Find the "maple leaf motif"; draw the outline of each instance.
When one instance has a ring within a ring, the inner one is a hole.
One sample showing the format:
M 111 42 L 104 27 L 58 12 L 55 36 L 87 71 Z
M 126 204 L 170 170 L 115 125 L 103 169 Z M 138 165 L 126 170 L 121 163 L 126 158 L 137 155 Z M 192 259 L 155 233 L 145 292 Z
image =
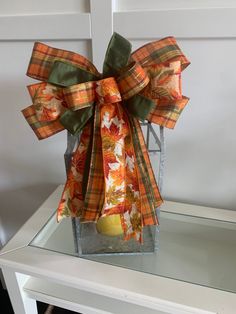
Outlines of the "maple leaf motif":
M 111 172 L 111 173 L 113 180 L 113 184 L 117 186 L 120 186 L 123 182 L 124 184 L 124 170 L 123 172 L 120 168 L 118 169 Z
M 72 160 L 71 166 L 75 168 L 77 172 L 83 173 L 84 169 L 84 166 L 86 158 L 87 152 L 86 150 L 83 151 L 78 154 L 79 153 L 77 153 L 73 155 Z
M 126 164 L 127 168 L 130 172 L 134 172 L 135 165 L 134 164 L 134 157 L 133 153 L 130 157 L 127 153 L 126 156 Z
M 114 141 L 118 141 L 122 136 L 122 134 L 120 132 L 120 128 L 115 123 L 111 122 L 111 123 L 107 124 L 109 123 L 104 124 L 104 126 L 102 128 L 102 134 L 106 135 L 104 136 L 108 136 Z
M 120 133 L 119 135 L 120 131 L 119 128 L 116 124 L 112 123 L 109 129 L 109 131 L 113 138 L 116 140 L 120 138 Z
M 139 212 L 135 211 L 132 215 L 132 211 L 130 216 L 130 220 L 132 227 L 133 231 L 136 232 L 140 232 L 142 227 L 140 226 L 142 226 L 141 223 L 141 216 Z
M 80 191 L 81 185 L 82 184 L 80 184 L 76 181 L 72 175 L 70 175 L 67 182 L 67 188 L 69 193 L 69 197 L 72 199 L 76 194 L 79 189 Z
M 40 116 L 40 121 L 48 121 L 52 120 L 52 118 L 54 114 L 54 110 L 49 108 L 47 108 L 43 106 L 39 106 L 36 108 L 36 112 L 38 116 L 39 118 Z
M 105 131 L 103 135 L 102 133 L 102 146 L 105 152 L 106 151 L 114 151 L 115 149 L 116 141 L 114 141 L 114 139 L 109 135 L 111 134 L 106 134 L 106 133 Z
M 132 184 L 131 186 L 130 184 L 126 186 L 126 194 L 127 198 L 129 201 L 129 203 L 135 203 L 136 199 L 134 192 L 133 188 L 132 190 Z
M 111 186 L 107 192 L 106 195 L 106 202 L 109 204 L 116 205 L 122 202 L 124 197 L 124 191 L 121 189 L 116 189 L 116 186 Z
M 103 156 L 104 160 L 104 163 L 103 164 L 105 177 L 109 178 L 108 177 L 109 173 L 110 173 L 111 167 L 110 168 L 109 164 L 117 163 L 116 157 L 112 152 L 106 151 L 105 151 Z

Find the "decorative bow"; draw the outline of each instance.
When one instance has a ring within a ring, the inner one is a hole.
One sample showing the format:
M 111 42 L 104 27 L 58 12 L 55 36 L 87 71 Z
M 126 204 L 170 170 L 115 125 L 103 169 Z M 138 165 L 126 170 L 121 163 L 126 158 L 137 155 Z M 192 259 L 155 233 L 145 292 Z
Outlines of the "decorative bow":
M 146 120 L 173 129 L 181 112 L 187 103 L 189 98 L 182 96 L 181 85 L 181 71 L 188 66 L 189 62 L 178 47 L 174 38 L 170 37 L 147 44 L 131 54 L 131 43 L 118 34 L 114 32 L 107 49 L 102 74 L 99 73 L 92 63 L 84 57 L 75 53 L 50 47 L 41 43 L 35 43 L 27 75 L 43 82 L 27 86 L 34 104 L 22 111 L 26 119 L 39 139 L 46 138 L 65 129 L 77 136 L 81 131 L 80 141 L 73 155 L 71 166 L 60 203 L 58 209 L 58 220 L 65 216 L 80 217 L 82 222 L 96 222 L 99 217 L 114 214 L 120 214 L 122 225 L 126 239 L 133 237 L 140 241 L 143 226 L 158 224 L 156 209 L 162 202 L 152 169 L 140 125 L 139 120 Z

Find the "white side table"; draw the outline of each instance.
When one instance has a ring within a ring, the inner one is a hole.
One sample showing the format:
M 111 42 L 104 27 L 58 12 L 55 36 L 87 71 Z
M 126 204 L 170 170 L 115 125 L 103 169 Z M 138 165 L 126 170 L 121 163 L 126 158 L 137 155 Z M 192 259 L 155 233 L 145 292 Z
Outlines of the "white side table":
M 13 307 L 16 314 L 37 314 L 36 300 L 44 302 L 85 314 L 106 313 L 127 314 L 161 314 L 165 313 L 182 314 L 192 313 L 205 314 L 236 314 L 236 212 L 227 210 L 215 209 L 172 202 L 165 202 L 161 212 L 161 221 L 159 243 L 159 249 L 156 254 L 133 256 L 92 256 L 90 260 L 76 257 L 73 240 L 71 220 L 65 218 L 60 224 L 56 223 L 54 215 L 62 189 L 61 185 L 45 202 L 1 251 L 0 262 Z

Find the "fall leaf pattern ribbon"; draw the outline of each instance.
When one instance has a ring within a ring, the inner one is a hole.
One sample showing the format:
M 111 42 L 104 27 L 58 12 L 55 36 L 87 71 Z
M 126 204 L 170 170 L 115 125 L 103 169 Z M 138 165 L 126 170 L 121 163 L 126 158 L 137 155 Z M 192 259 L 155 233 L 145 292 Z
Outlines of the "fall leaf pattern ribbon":
M 22 110 L 27 121 L 39 139 L 44 139 L 65 129 L 74 135 L 80 134 L 80 141 L 73 154 L 71 165 L 57 212 L 58 221 L 64 217 L 80 217 L 81 222 L 96 222 L 99 217 L 116 214 L 120 214 L 125 239 L 134 238 L 141 242 L 143 226 L 159 224 L 156 209 L 161 205 L 162 201 L 151 165 L 139 121 L 146 120 L 168 128 L 173 128 L 189 98 L 182 96 L 181 83 L 181 72 L 190 64 L 180 49 L 173 37 L 168 37 L 161 40 L 149 43 L 132 53 L 130 42 L 118 34 L 114 33 L 107 48 L 102 75 L 91 62 L 79 54 L 64 50 L 50 47 L 42 43 L 36 42 L 34 46 L 32 55 L 28 69 L 27 75 L 42 82 L 27 86 L 34 104 Z

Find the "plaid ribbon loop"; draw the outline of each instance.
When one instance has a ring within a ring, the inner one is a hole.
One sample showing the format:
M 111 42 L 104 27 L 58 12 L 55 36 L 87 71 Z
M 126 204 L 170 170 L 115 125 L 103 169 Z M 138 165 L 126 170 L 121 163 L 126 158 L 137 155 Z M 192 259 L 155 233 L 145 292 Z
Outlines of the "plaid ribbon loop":
M 135 62 L 131 62 L 128 67 L 127 67 L 121 71 L 123 72 L 117 77 L 117 81 L 122 97 L 123 101 L 130 98 L 142 91 L 148 84 L 150 80 L 145 70 L 146 69 L 143 69 L 141 65 Z
M 182 95 L 181 82 L 181 72 L 190 64 L 180 49 L 172 36 L 145 45 L 131 54 L 131 44 L 119 34 L 114 33 L 109 43 L 104 62 L 103 74 L 99 73 L 93 64 L 83 56 L 65 50 L 53 48 L 41 43 L 35 43 L 28 70 L 27 75 L 43 82 L 27 86 L 34 104 L 22 110 L 24 116 L 39 139 L 44 139 L 65 129 L 74 134 L 81 132 L 80 142 L 73 156 L 68 177 L 58 209 L 58 219 L 69 216 L 80 217 L 82 222 L 96 221 L 102 216 L 119 214 L 126 239 L 133 237 L 140 241 L 142 240 L 142 226 L 158 224 L 156 209 L 162 201 L 148 155 L 139 120 L 145 120 L 170 128 L 174 127 L 183 109 L 188 102 L 188 98 Z
M 63 90 L 62 88 L 53 85 L 45 82 L 42 83 L 30 85 L 27 87 L 30 94 L 38 121 L 43 122 L 47 122 L 53 121 L 58 119 L 65 110 L 67 104 L 64 99 Z

